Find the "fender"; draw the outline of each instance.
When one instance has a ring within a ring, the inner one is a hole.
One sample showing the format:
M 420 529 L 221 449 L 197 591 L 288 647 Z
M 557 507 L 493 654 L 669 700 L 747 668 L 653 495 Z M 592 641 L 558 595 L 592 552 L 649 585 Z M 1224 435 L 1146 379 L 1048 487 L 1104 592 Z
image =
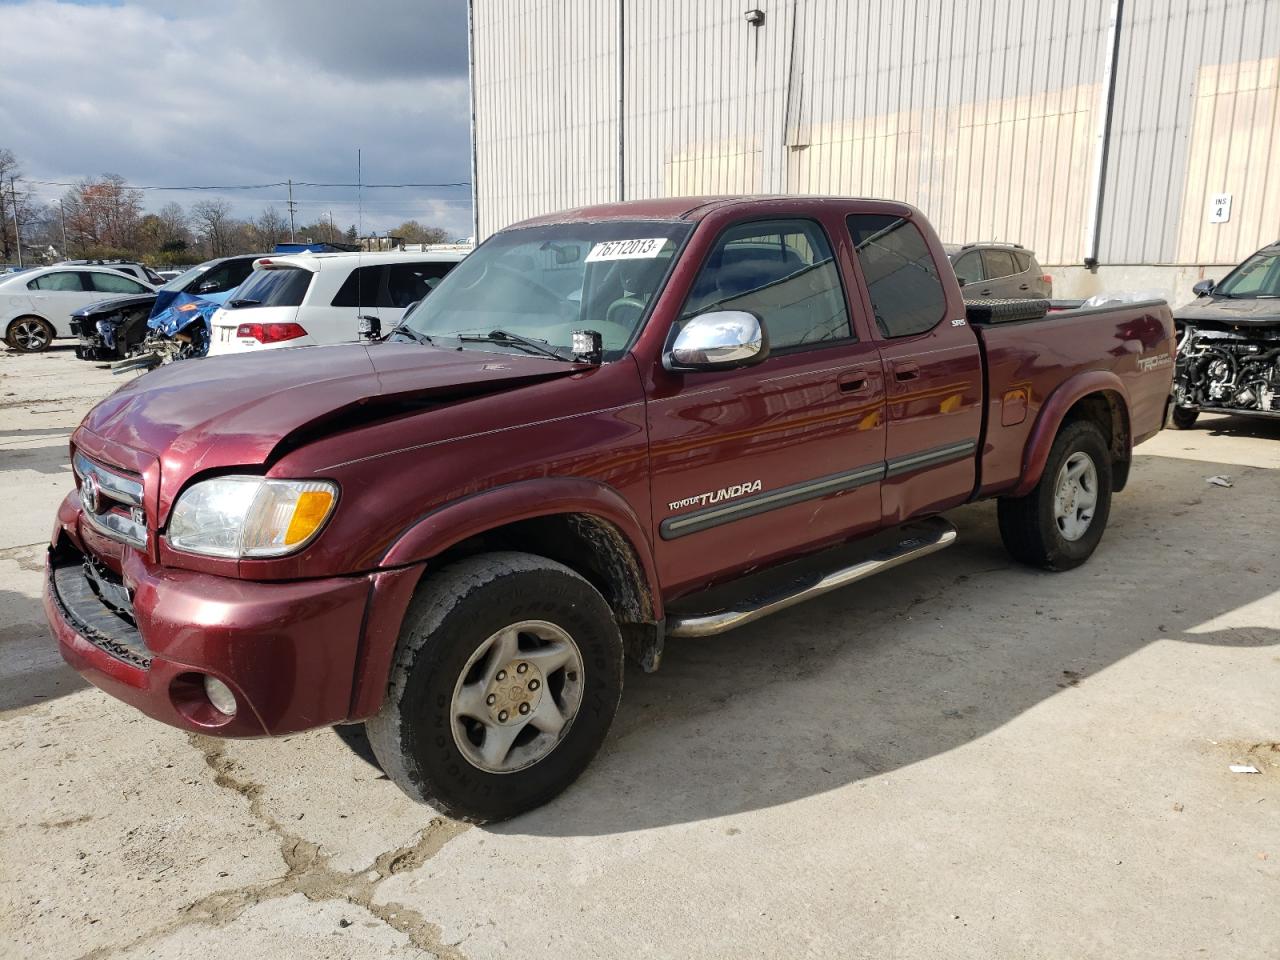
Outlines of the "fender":
M 654 617 L 659 620 L 663 617 L 661 594 L 648 535 L 628 502 L 612 488 L 593 480 L 569 477 L 547 477 L 511 483 L 488 489 L 446 504 L 421 518 L 401 534 L 379 561 L 379 567 L 397 567 L 425 561 L 464 540 L 513 522 L 558 514 L 580 513 L 606 520 L 619 530 L 635 554 L 652 601 Z
M 1121 399 L 1125 417 L 1128 423 L 1130 402 L 1128 391 L 1119 376 L 1110 371 L 1094 370 L 1079 373 L 1067 379 L 1052 392 L 1042 406 L 1024 449 L 1022 478 L 1017 485 L 1007 496 L 1024 496 L 1031 492 L 1041 478 L 1051 449 L 1066 414 L 1077 401 L 1090 394 L 1108 392 L 1117 394 Z M 1131 450 L 1132 437 L 1128 436 L 1126 441 Z

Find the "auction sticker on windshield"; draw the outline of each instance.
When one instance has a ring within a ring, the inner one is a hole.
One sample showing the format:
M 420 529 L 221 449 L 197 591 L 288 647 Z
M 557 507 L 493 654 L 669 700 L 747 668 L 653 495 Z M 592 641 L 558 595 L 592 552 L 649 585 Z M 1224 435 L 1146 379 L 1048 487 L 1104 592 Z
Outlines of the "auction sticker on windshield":
M 600 242 L 595 245 L 585 259 L 586 262 L 593 262 L 613 260 L 654 258 L 658 256 L 667 240 L 663 238 L 648 238 L 644 239 L 631 239 Z

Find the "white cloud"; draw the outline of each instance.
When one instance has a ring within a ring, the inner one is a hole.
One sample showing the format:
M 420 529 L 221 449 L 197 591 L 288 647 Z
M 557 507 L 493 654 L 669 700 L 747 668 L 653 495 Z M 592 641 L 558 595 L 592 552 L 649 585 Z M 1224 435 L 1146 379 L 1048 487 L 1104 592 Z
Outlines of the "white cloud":
M 356 150 L 362 149 L 365 182 L 443 182 L 469 179 L 465 20 L 458 0 L 431 3 L 403 1 L 358 7 L 333 0 L 298 2 L 90 6 L 40 0 L 0 7 L 0 146 L 13 150 L 32 179 L 65 180 L 111 171 L 139 184 L 249 184 L 288 179 L 348 183 L 356 178 Z M 410 217 L 441 225 L 459 235 L 471 232 L 468 188 L 434 190 L 365 190 L 364 227 L 383 230 Z M 298 188 L 299 218 L 309 221 L 330 211 L 339 225 L 357 222 L 356 190 Z M 284 189 L 222 194 L 241 216 L 252 216 L 271 202 L 283 211 Z M 210 194 L 150 192 L 146 200 L 153 209 L 172 199 L 187 204 Z M 60 187 L 39 187 L 43 199 L 57 197 Z

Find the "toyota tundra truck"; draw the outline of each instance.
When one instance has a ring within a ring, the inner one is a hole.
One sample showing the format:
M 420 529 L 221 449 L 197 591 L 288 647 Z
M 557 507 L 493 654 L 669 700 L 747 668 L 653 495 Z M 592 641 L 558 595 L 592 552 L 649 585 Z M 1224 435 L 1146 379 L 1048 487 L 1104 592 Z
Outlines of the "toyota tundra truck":
M 625 656 L 654 671 L 668 641 L 695 642 L 947 547 L 957 532 L 942 514 L 964 503 L 995 498 L 1002 541 L 1019 562 L 1070 571 L 1099 547 L 1114 494 L 1128 482 L 1134 448 L 1163 427 L 1174 364 L 1174 325 L 1163 301 L 1049 314 L 1036 301 L 966 302 L 941 244 L 921 212 L 903 203 L 857 199 L 742 197 L 650 200 L 589 207 L 528 220 L 493 235 L 391 330 L 360 343 L 296 348 L 175 365 L 137 378 L 91 409 L 71 438 L 76 487 L 60 506 L 48 554 L 44 607 L 64 658 L 91 682 L 156 719 L 195 733 L 245 738 L 362 722 L 384 772 L 409 795 L 472 822 L 506 818 L 544 803 L 573 781 L 601 747 L 619 704 Z

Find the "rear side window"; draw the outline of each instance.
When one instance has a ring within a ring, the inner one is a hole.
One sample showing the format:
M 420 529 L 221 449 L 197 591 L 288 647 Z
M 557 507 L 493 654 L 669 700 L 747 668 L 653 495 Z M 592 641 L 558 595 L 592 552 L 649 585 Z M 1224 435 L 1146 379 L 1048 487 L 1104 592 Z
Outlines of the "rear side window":
M 804 220 L 741 223 L 723 233 L 698 276 L 680 319 L 712 310 L 747 310 L 760 318 L 768 335 L 771 351 L 853 338 L 844 296 L 828 240 L 817 223 Z
M 382 293 L 383 277 L 385 270 L 384 266 L 367 266 L 352 270 L 330 303 L 333 307 L 353 307 L 362 306 L 377 307 L 385 305 L 380 302 L 384 297 Z
M 930 330 L 942 320 L 946 309 L 946 297 L 937 266 L 919 229 L 907 219 L 884 215 L 858 214 L 848 217 L 848 225 L 868 290 L 876 322 L 884 337 L 893 338 L 917 334 Z
M 398 263 L 390 265 L 387 269 L 387 294 L 389 303 L 384 305 L 399 308 L 403 308 L 424 298 L 457 263 L 451 262 L 420 262 L 416 263 Z
M 335 296 L 331 305 L 337 307 L 369 306 L 391 308 L 404 308 L 424 298 L 456 264 L 452 262 L 410 262 L 376 266 L 362 267 L 352 271 Z
M 1021 271 L 1015 267 L 1013 256 L 1008 250 L 989 250 L 982 252 L 987 279 L 995 279 L 1010 276 Z
M 140 283 L 127 277 L 103 272 L 91 272 L 87 274 L 95 291 L 109 293 L 134 294 L 150 292 Z
M 1031 267 L 1031 263 L 1032 259 L 1030 254 L 1025 252 L 1015 251 L 1013 255 L 1018 273 L 1026 273 Z
M 235 298 L 228 303 L 233 308 L 299 306 L 303 300 L 313 277 L 312 272 L 297 268 L 275 268 L 256 271 L 239 289 Z
M 36 278 L 27 284 L 28 289 L 65 292 L 70 291 L 78 292 L 85 290 L 82 280 L 82 275 L 76 271 L 64 271 L 45 275 Z

